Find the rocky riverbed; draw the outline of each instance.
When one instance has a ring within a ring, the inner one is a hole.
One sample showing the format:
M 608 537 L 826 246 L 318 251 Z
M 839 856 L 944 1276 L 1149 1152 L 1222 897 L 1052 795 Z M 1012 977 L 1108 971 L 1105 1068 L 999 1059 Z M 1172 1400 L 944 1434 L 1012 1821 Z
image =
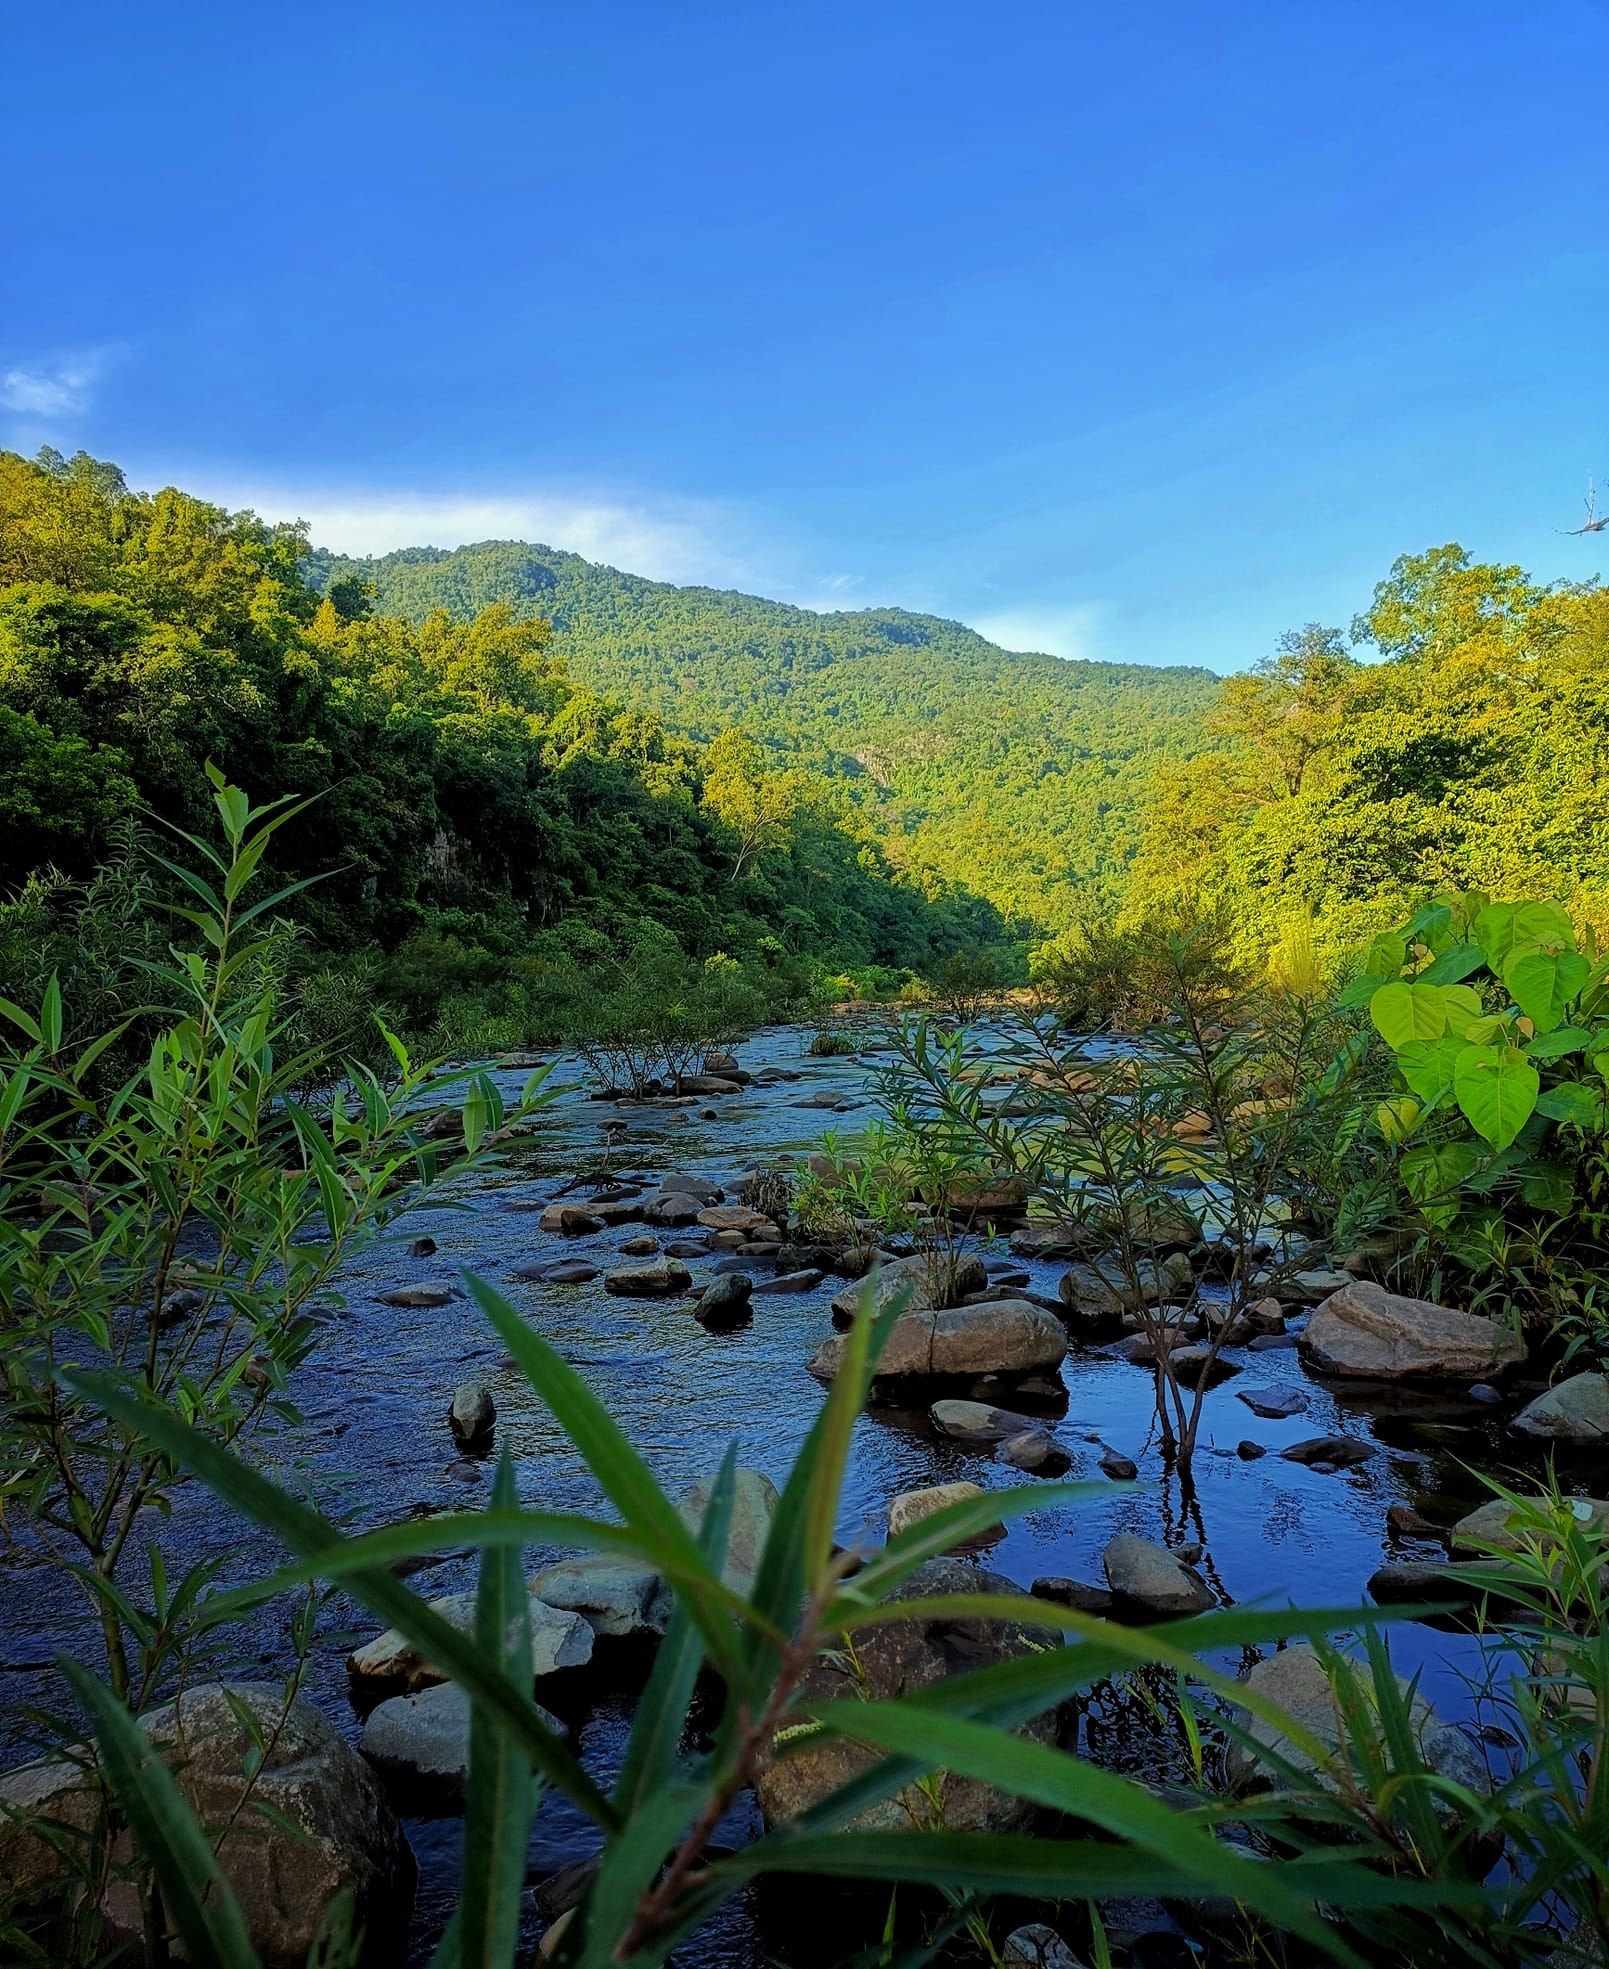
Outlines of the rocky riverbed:
M 861 1060 L 808 1058 L 798 1032 L 764 1032 L 740 1050 L 751 1084 L 672 1103 L 614 1104 L 591 1099 L 578 1064 L 560 1061 L 550 1083 L 561 1092 L 498 1168 L 414 1216 L 348 1270 L 321 1346 L 297 1378 L 303 1424 L 259 1444 L 267 1460 L 305 1475 L 367 1525 L 462 1507 L 486 1496 L 488 1441 L 510 1447 L 524 1499 L 548 1509 L 594 1508 L 598 1495 L 579 1460 L 491 1337 L 458 1280 L 463 1267 L 489 1278 L 585 1376 L 674 1494 L 691 1492 L 735 1439 L 740 1463 L 779 1484 L 819 1405 L 840 1277 L 796 1273 L 764 1256 L 743 1257 L 750 1295 L 725 1286 L 695 1319 L 693 1296 L 734 1276 L 731 1238 L 755 1225 L 698 1223 L 700 1183 L 732 1205 L 743 1169 L 809 1154 L 827 1125 L 850 1133 L 872 1116 Z M 839 1537 L 879 1541 L 894 1498 L 944 1484 L 1007 1488 L 1037 1465 L 1007 1448 L 1033 1440 L 1039 1467 L 1090 1480 L 1088 1502 L 1045 1507 L 984 1544 L 975 1561 L 1017 1583 L 1177 1593 L 1173 1611 L 1216 1600 L 1337 1607 L 1360 1604 L 1381 1566 L 1440 1561 L 1437 1533 L 1486 1500 L 1468 1468 L 1536 1472 L 1555 1447 L 1569 1488 L 1602 1496 L 1607 1457 L 1594 1443 L 1556 1444 L 1511 1426 L 1538 1389 L 1519 1367 L 1489 1386 L 1450 1331 L 1430 1336 L 1448 1355 L 1435 1379 L 1395 1384 L 1309 1370 L 1298 1345 L 1311 1312 L 1287 1301 L 1285 1312 L 1238 1332 L 1221 1357 L 1230 1372 L 1208 1395 L 1192 1495 L 1166 1472 L 1153 1435 L 1152 1374 L 1121 1342 L 1074 1343 L 1059 1371 L 1035 1357 L 1025 1386 L 931 1410 L 932 1393 L 870 1411 L 858 1424 Z M 82 1605 L 55 1573 L 40 1566 L 5 1578 L 0 1673 L 7 1764 L 21 1754 L 23 1706 L 52 1700 L 50 1659 L 82 1634 Z M 606 1772 L 622 1746 L 641 1664 L 628 1643 L 590 1649 L 567 1627 L 539 1696 L 570 1728 L 587 1763 Z M 734 1906 L 677 1960 L 714 1966 L 831 1962 L 827 1940 L 803 1941 L 756 1896 Z M 395 1788 L 421 1872 L 407 1960 L 425 1961 L 455 1892 L 459 1820 Z M 163 1539 L 180 1562 L 218 1554 L 230 1578 L 273 1563 L 271 1546 L 188 1486 Z M 977 1247 L 983 1278 L 1012 1293 L 1031 1347 L 1043 1308 L 1067 1303 L 1068 1262 L 1027 1238 Z M 1458 1719 L 1476 1646 L 1467 1636 L 1403 1624 L 1392 1642 L 1397 1665 L 1445 1718 Z M 363 1738 L 346 1660 L 377 1637 L 377 1622 L 338 1602 L 313 1657 L 306 1691 L 354 1744 Z M 530 1854 L 533 1938 L 565 1899 L 559 1877 L 591 1850 L 586 1826 L 552 1797 L 539 1814 Z M 267 1614 L 251 1632 L 230 1631 L 230 1672 L 269 1676 L 285 1662 L 281 1617 Z M 601 1222 L 589 1189 L 566 1186 L 601 1162 L 606 1144 L 633 1220 Z M 435 1597 L 469 1590 L 474 1564 L 462 1554 L 429 1564 L 412 1583 Z M 668 1172 L 687 1181 L 693 1210 L 636 1221 Z M 1094 1716 L 1088 1741 L 1122 1764 L 1121 1718 Z M 1330 1315 L 1313 1359 L 1333 1369 L 1337 1322 Z M 1350 1321 L 1385 1346 L 1367 1303 Z M 512 1097 L 525 1069 L 498 1073 Z M 532 1576 L 562 1555 L 533 1552 Z

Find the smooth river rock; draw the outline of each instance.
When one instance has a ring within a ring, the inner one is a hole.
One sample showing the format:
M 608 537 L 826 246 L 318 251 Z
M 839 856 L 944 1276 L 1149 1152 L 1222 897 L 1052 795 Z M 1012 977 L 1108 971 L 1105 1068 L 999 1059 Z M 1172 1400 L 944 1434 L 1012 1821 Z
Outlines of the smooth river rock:
M 888 1535 L 890 1539 L 948 1507 L 986 1494 L 981 1487 L 969 1482 L 959 1481 L 898 1494 L 890 1503 L 888 1509 Z
M 1462 1518 L 1453 1526 L 1450 1541 L 1455 1550 L 1514 1552 L 1533 1542 L 1548 1543 L 1550 1538 L 1545 1526 L 1527 1527 L 1525 1515 L 1506 1499 L 1494 1498 Z M 1609 1528 L 1609 1500 L 1588 1498 L 1570 1500 L 1572 1509 L 1582 1523 L 1595 1523 L 1601 1532 Z M 1538 1495 L 1525 1501 L 1546 1512 L 1547 1500 Z
M 1597 1444 L 1609 1440 L 1609 1376 L 1591 1370 L 1571 1377 L 1534 1399 L 1513 1418 L 1510 1426 L 1520 1433 L 1551 1440 Z
M 541 1676 L 588 1663 L 593 1651 L 593 1628 L 575 1612 L 533 1596 L 529 1604 L 534 1675 Z M 401 1684 L 407 1693 L 444 1682 L 445 1676 L 396 1629 L 388 1630 L 347 1658 L 348 1674 L 361 1681 Z M 462 1634 L 471 1634 L 474 1630 L 476 1593 L 468 1591 L 433 1599 L 428 1608 Z
M 362 1753 L 380 1774 L 401 1809 L 423 1813 L 451 1813 L 462 1809 L 468 1771 L 471 1706 L 467 1694 L 454 1684 L 440 1683 L 414 1693 L 381 1701 L 366 1721 L 361 1740 Z M 537 1716 L 557 1734 L 563 1735 L 563 1724 L 537 1705 Z
M 624 1268 L 607 1274 L 604 1281 L 606 1291 L 612 1295 L 642 1297 L 664 1297 L 687 1290 L 691 1283 L 691 1274 L 680 1261 L 663 1257 L 648 1265 Z
M 463 1449 L 484 1448 L 490 1444 L 495 1430 L 496 1407 L 489 1393 L 477 1383 L 465 1382 L 456 1389 L 448 1413 L 449 1428 L 456 1443 Z
M 1199 1576 L 1162 1545 L 1133 1534 L 1120 1534 L 1108 1542 L 1101 1559 L 1113 1597 L 1151 1617 L 1167 1618 L 1183 1616 L 1208 1610 L 1218 1604 L 1213 1592 Z
M 1381 1379 L 1431 1377 L 1470 1380 L 1486 1378 L 1524 1359 L 1524 1347 L 1504 1325 L 1426 1301 L 1396 1295 L 1370 1280 L 1354 1280 L 1332 1294 L 1316 1309 L 1299 1341 L 1302 1359 L 1309 1368 L 1328 1375 Z
M 878 1377 L 970 1377 L 992 1373 L 1027 1374 L 1059 1366 L 1067 1350 L 1066 1332 L 1053 1316 L 1018 1299 L 967 1307 L 905 1314 L 897 1320 L 878 1365 Z M 848 1336 L 835 1336 L 824 1342 L 810 1364 L 810 1372 L 823 1382 L 833 1380 L 842 1364 Z
M 899 1291 L 910 1290 L 908 1312 L 928 1311 L 954 1304 L 970 1293 L 985 1290 L 989 1281 L 982 1260 L 970 1253 L 956 1253 L 948 1267 L 943 1252 L 930 1250 L 885 1263 L 870 1277 L 874 1309 L 881 1310 Z M 835 1323 L 849 1323 L 858 1313 L 866 1288 L 859 1280 L 843 1288 L 831 1302 Z
M 991 1445 L 1004 1442 L 1035 1428 L 1039 1425 L 1031 1418 L 973 1400 L 947 1399 L 933 1403 L 929 1411 L 930 1419 L 939 1433 L 961 1442 L 979 1445 Z
M 710 1331 L 726 1331 L 751 1322 L 753 1315 L 751 1300 L 754 1285 L 748 1274 L 736 1273 L 719 1278 L 704 1291 L 694 1307 L 694 1317 Z

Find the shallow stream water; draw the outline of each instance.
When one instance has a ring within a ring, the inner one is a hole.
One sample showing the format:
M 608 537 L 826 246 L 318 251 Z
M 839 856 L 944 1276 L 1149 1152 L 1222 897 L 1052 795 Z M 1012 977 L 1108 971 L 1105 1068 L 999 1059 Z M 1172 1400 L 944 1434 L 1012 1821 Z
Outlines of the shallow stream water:
M 618 1175 L 695 1171 L 729 1188 L 743 1167 L 816 1148 L 825 1127 L 851 1134 L 873 1116 L 862 1061 L 803 1057 L 804 1034 L 778 1028 L 739 1049 L 745 1067 L 782 1066 L 800 1078 L 718 1101 L 716 1120 L 700 1120 L 699 1107 L 615 1107 L 588 1099 L 579 1065 L 561 1060 L 548 1084 L 562 1091 L 500 1168 L 411 1216 L 349 1268 L 322 1342 L 296 1379 L 302 1426 L 259 1441 L 259 1453 L 366 1525 L 483 1502 L 490 1470 L 457 1458 L 444 1417 L 456 1383 L 471 1377 L 491 1390 L 525 1503 L 552 1510 L 596 1509 L 600 1496 L 573 1450 L 507 1359 L 467 1295 L 433 1311 L 382 1306 L 378 1295 L 400 1284 L 451 1284 L 468 1268 L 494 1282 L 584 1376 L 674 1495 L 714 1471 L 728 1443 L 780 1485 L 824 1395 L 805 1365 L 830 1328 L 831 1277 L 812 1293 L 757 1297 L 753 1324 L 729 1334 L 705 1333 L 681 1302 L 610 1298 L 602 1282 L 565 1286 L 514 1281 L 514 1266 L 561 1255 L 608 1262 L 640 1225 L 579 1239 L 541 1234 L 535 1209 L 602 1157 L 605 1120 L 628 1124 L 610 1159 Z M 1207 1396 L 1193 1500 L 1184 1500 L 1154 1441 L 1150 1371 L 1076 1350 L 1064 1364 L 1069 1406 L 1051 1425 L 1091 1497 L 1019 1518 L 985 1560 L 1025 1586 L 1046 1573 L 1101 1582 L 1101 1548 L 1119 1530 L 1204 1545 L 1200 1568 L 1225 1600 L 1340 1608 L 1363 1604 L 1367 1577 L 1386 1559 L 1440 1555 L 1387 1530 L 1387 1507 L 1402 1500 L 1447 1523 L 1486 1497 L 1473 1471 L 1538 1471 L 1542 1459 L 1505 1428 L 1518 1398 L 1486 1406 L 1458 1387 L 1365 1397 L 1313 1381 L 1292 1351 L 1225 1351 L 1239 1373 Z M 989 1454 L 934 1436 L 924 1413 L 874 1409 L 857 1425 L 839 1537 L 880 1540 L 885 1505 L 898 1492 L 961 1478 L 1004 1489 L 1025 1480 Z M 50 1568 L 0 1574 L 0 1734 L 18 1755 L 24 1705 L 52 1700 L 51 1659 L 83 1636 L 82 1603 Z M 808 1929 L 746 1897 L 678 1955 L 678 1962 L 735 1969 L 830 1961 Z M 190 1485 L 179 1492 L 165 1542 L 183 1561 L 214 1554 L 230 1579 L 272 1566 L 274 1546 Z M 629 1728 L 632 1679 L 588 1673 L 543 1699 L 567 1718 L 586 1763 L 606 1774 Z M 1448 1716 L 1467 1714 L 1473 1640 L 1404 1622 L 1392 1631 L 1394 1660 Z M 410 1819 L 407 1826 L 421 1865 L 411 1962 L 426 1961 L 455 1893 L 460 1822 Z M 313 1658 L 307 1692 L 357 1737 L 343 1663 L 377 1623 L 337 1601 Z M 586 1825 L 552 1796 L 539 1812 L 529 1857 L 533 1884 L 593 1850 Z M 1366 1437 L 1379 1452 L 1357 1468 L 1329 1475 L 1279 1460 L 1281 1447 L 1326 1432 Z M 1309 1395 L 1307 1411 L 1278 1422 L 1254 1417 L 1240 1392 L 1295 1388 Z M 473 1584 L 473 1562 L 460 1555 L 414 1576 L 414 1587 L 435 1595 Z M 266 1613 L 249 1638 L 269 1671 L 286 1663 L 283 1610 Z M 1139 1483 L 1118 1490 L 1100 1475 L 1103 1444 L 1138 1462 Z M 1601 1464 L 1561 1469 L 1571 1488 L 1603 1494 Z M 1063 1264 L 1027 1262 L 1033 1290 L 1054 1297 Z M 856 1105 L 840 1115 L 800 1104 L 831 1089 Z M 409 1258 L 406 1246 L 421 1235 L 436 1240 L 434 1256 Z M 231 1672 L 242 1670 L 239 1629 L 228 1633 Z M 512 1069 L 497 1078 L 512 1099 L 525 1075 Z M 1235 1453 L 1245 1439 L 1271 1452 L 1251 1462 Z M 711 1266 L 689 1261 L 696 1283 Z

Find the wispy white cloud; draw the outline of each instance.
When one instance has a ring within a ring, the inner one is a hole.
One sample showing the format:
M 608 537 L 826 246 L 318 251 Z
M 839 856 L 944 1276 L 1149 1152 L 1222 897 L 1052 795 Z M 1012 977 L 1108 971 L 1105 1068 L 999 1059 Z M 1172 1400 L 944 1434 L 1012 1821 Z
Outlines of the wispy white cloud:
M 298 518 L 309 522 L 313 544 L 353 555 L 380 555 L 405 546 L 455 547 L 488 539 L 512 539 L 550 545 L 654 579 L 725 586 L 741 585 L 757 579 L 754 569 L 728 543 L 737 529 L 731 518 L 687 501 L 654 504 L 551 491 L 504 495 L 437 495 L 345 489 L 305 491 L 282 487 L 214 484 L 196 488 L 230 506 L 248 506 L 269 518 Z
M 101 369 L 101 358 L 91 357 L 32 367 L 14 366 L 0 373 L 0 405 L 29 417 L 52 421 L 81 414 L 88 409 L 92 387 Z
M 970 625 L 985 637 L 1009 651 L 1046 653 L 1069 659 L 1098 659 L 1098 630 L 1101 611 L 1097 605 L 1087 604 L 1056 608 L 1030 605 L 969 618 Z

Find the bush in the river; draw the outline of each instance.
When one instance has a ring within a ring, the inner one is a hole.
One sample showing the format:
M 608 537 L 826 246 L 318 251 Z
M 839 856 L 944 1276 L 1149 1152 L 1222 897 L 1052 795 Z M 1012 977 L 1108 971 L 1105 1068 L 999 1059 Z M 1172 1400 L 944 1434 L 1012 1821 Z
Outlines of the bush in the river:
M 1189 1387 L 1180 1385 L 1170 1356 L 1180 1328 L 1197 1310 L 1198 1280 L 1176 1278 L 1167 1255 L 1211 1237 L 1214 1274 L 1227 1285 L 1232 1309 L 1264 1295 L 1304 1262 L 1295 1227 L 1313 1228 L 1338 1187 L 1337 1144 L 1356 1097 L 1350 1081 L 1358 1058 L 1350 1019 L 1291 994 L 1232 984 L 1209 934 L 1201 949 L 1189 935 L 1168 938 L 1156 962 L 1161 1021 L 1139 1046 L 1120 1055 L 1084 1039 L 1066 1040 L 1054 1019 L 1023 1015 L 1002 1046 L 974 1056 L 964 1035 L 942 1035 L 923 1019 L 892 1027 L 894 1057 L 875 1077 L 892 1136 L 884 1157 L 893 1166 L 948 1168 L 952 1187 L 970 1172 L 1021 1178 L 1040 1213 L 1062 1223 L 1084 1259 L 1074 1274 L 1094 1319 L 1129 1312 L 1152 1343 L 1157 1375 L 1157 1410 L 1163 1437 L 1186 1464 L 1193 1453 L 1211 1367 L 1232 1325 L 1225 1321 L 1209 1339 L 1207 1367 Z M 1004 1075 L 1011 1082 L 1003 1099 L 989 1085 Z M 1162 999 L 1162 964 L 1173 982 Z
M 73 994 L 52 974 L 29 1007 L 0 999 L 0 1470 L 0 1515 L 14 1549 L 72 1571 L 99 1626 L 111 1699 L 139 1711 L 192 1671 L 197 1652 L 226 1614 L 208 1563 L 170 1579 L 154 1532 L 179 1472 L 171 1455 L 68 1383 L 71 1370 L 112 1368 L 146 1400 L 168 1405 L 198 1442 L 238 1444 L 268 1415 L 288 1417 L 287 1377 L 315 1341 L 317 1303 L 355 1250 L 414 1204 L 441 1176 L 471 1164 L 506 1117 L 494 1086 L 482 1077 L 465 1083 L 461 1151 L 450 1156 L 422 1139 L 417 1105 L 430 1074 L 387 1034 L 388 1078 L 331 1050 L 349 1017 L 311 1012 L 282 989 L 295 953 L 276 914 L 286 892 L 250 898 L 274 834 L 298 810 L 284 801 L 254 811 L 239 790 L 211 775 L 225 852 L 185 836 L 183 936 L 162 961 L 142 958 L 143 1009 L 87 1029 L 66 1016 Z M 137 1020 L 145 1036 L 143 1064 L 109 1085 L 102 1069 Z
M 1429 903 L 1397 932 L 1377 937 L 1341 1003 L 1366 1007 L 1373 1026 L 1392 1052 L 1397 1084 L 1374 1110 L 1373 1123 L 1401 1185 L 1404 1218 L 1418 1233 L 1421 1270 L 1449 1264 L 1520 1310 L 1580 1311 L 1585 1296 L 1601 1290 L 1609 1215 L 1609 1101 L 1609 964 L 1580 943 L 1570 917 L 1555 903 L 1490 901 L 1481 895 L 1454 895 Z
M 840 1550 L 835 1538 L 851 1435 L 903 1297 L 874 1319 L 867 1303 L 850 1332 L 844 1365 L 784 1486 L 747 1591 L 722 1573 L 737 1484 L 732 1450 L 710 1488 L 701 1526 L 692 1530 L 578 1375 L 490 1286 L 468 1282 L 504 1346 L 584 1457 L 614 1513 L 608 1520 L 521 1510 L 506 1455 L 485 1511 L 398 1525 L 354 1539 L 160 1401 L 110 1374 L 71 1374 L 72 1390 L 285 1542 L 293 1560 L 260 1590 L 336 1579 L 466 1691 L 471 1712 L 462 1896 L 435 1963 L 510 1969 L 518 1957 L 530 1824 L 544 1786 L 589 1821 L 599 1845 L 598 1869 L 552 1953 L 559 1965 L 657 1964 L 753 1881 L 774 1875 L 898 1883 L 919 1919 L 934 1904 L 987 1940 L 987 1898 L 1000 1892 L 1065 1903 L 1144 1892 L 1228 1903 L 1330 1961 L 1358 1962 L 1341 1917 L 1393 1897 L 1391 1882 L 1315 1851 L 1278 1866 L 1218 1836 L 1221 1807 L 1174 1805 L 1021 1727 L 1108 1678 L 1157 1662 L 1232 1701 L 1240 1687 L 1195 1656 L 1306 1631 L 1302 1614 L 1219 1611 L 1146 1631 L 1095 1621 L 1019 1593 L 957 1591 L 947 1573 L 922 1597 L 920 1568 L 965 1537 L 1057 1499 L 1047 1486 L 964 1498 L 900 1533 L 879 1550 Z M 528 1600 L 520 1548 L 536 1543 L 609 1553 L 662 1574 L 676 1599 L 616 1780 L 606 1791 L 583 1767 L 532 1700 Z M 166 1915 L 194 1963 L 249 1969 L 250 1948 L 229 1938 L 232 1895 L 162 1767 L 122 1754 L 122 1711 L 85 1690 L 110 1783 L 131 1824 L 165 1828 L 150 1854 Z M 878 1698 L 856 1666 L 896 1622 L 1004 1623 L 1044 1637 L 1019 1653 L 904 1694 Z M 733 1853 L 719 1842 L 729 1812 L 767 1764 L 805 1755 L 836 1776 L 815 1802 Z M 394 1576 L 399 1561 L 466 1543 L 482 1550 L 475 1628 L 460 1633 Z M 1045 1818 L 1041 1837 L 950 1830 L 944 1823 L 942 1771 L 1020 1800 Z M 1422 1906 L 1469 1906 L 1481 1890 L 1460 1878 L 1414 1883 Z M 843 1697 L 822 1698 L 810 1671 L 824 1657 L 850 1666 Z M 722 1690 L 714 1722 L 691 1723 L 701 1676 Z M 865 1829 L 887 1800 L 909 1813 L 910 1829 Z
M 1151 917 L 1132 923 L 1093 913 L 1034 952 L 1031 969 L 1035 989 L 1069 1030 L 1089 1032 L 1108 1027 L 1123 1032 L 1139 1032 L 1161 1024 L 1176 1011 L 1182 964 L 1197 1003 L 1206 1014 L 1214 994 L 1229 1006 L 1243 1000 L 1252 983 L 1246 966 L 1234 957 L 1230 928 L 1217 922 L 1193 923 Z

